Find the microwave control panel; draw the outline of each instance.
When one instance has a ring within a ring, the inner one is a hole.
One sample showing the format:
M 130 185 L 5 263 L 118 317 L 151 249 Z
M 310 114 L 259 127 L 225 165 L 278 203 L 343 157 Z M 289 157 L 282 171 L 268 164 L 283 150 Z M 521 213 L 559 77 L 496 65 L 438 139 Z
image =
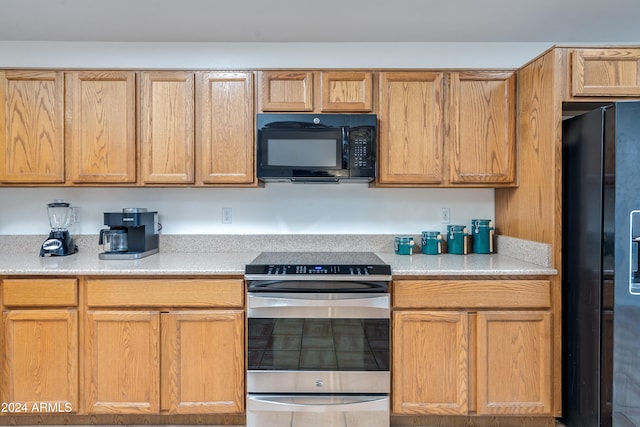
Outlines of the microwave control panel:
M 349 132 L 350 160 L 349 169 L 375 169 L 375 130 L 372 126 L 352 127 Z

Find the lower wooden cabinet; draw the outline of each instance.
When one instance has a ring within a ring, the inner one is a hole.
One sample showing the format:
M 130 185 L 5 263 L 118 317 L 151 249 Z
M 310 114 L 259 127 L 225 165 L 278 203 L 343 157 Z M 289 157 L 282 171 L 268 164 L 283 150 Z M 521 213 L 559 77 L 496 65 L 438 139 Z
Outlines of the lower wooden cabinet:
M 87 281 L 87 299 L 89 306 L 86 315 L 84 384 L 85 412 L 97 414 L 187 414 L 242 413 L 244 409 L 244 317 L 242 307 L 242 279 L 149 279 L 92 279 Z
M 2 299 L 3 304 L 2 323 L 2 380 L 0 384 L 0 399 L 3 405 L 1 414 L 20 414 L 69 413 L 78 411 L 78 316 L 75 279 L 5 279 L 2 283 Z
M 18 413 L 63 413 L 76 412 L 78 408 L 78 385 L 77 309 L 32 310 L 21 309 L 5 311 L 3 315 L 4 337 L 4 372 L 2 384 L 2 403 L 14 406 L 3 408 L 3 412 Z
M 549 281 L 414 281 L 394 281 L 392 404 L 393 413 L 413 415 L 552 415 L 552 316 L 549 308 Z
M 514 414 L 522 415 L 533 414 L 551 414 L 551 313 L 543 311 L 490 311 L 477 313 L 477 369 L 476 373 L 477 401 L 477 413 L 485 415 Z
M 393 318 L 393 412 L 407 414 L 455 415 L 468 413 L 469 404 L 469 353 L 468 314 L 463 312 L 411 311 L 394 311 Z
M 242 310 L 220 310 L 214 311 L 162 313 L 161 318 L 162 343 L 161 382 L 161 409 L 174 413 L 192 414 L 201 413 L 235 413 L 242 412 L 244 408 L 244 316 Z
M 159 312 L 144 311 L 140 312 L 128 311 L 89 311 L 87 315 L 85 350 L 85 407 L 88 413 L 159 413 L 159 368 L 160 364 L 159 333 Z

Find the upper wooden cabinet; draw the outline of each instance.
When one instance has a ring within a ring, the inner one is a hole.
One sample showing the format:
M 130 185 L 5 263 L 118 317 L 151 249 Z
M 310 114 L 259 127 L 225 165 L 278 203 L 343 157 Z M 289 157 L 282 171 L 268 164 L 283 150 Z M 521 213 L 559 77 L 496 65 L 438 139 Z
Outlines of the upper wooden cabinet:
M 515 185 L 515 74 L 511 72 L 494 71 L 476 72 L 412 72 L 380 72 L 379 147 L 379 172 L 378 183 L 402 186 L 492 186 Z
M 65 74 L 66 90 L 66 144 L 68 148 L 67 179 L 75 183 L 107 183 L 111 184 L 136 182 L 136 136 L 135 91 L 135 71 L 73 71 Z
M 64 81 L 62 72 L 50 71 L 0 71 L 0 182 L 13 183 L 64 183 Z
M 444 142 L 444 74 L 440 72 L 380 72 L 379 142 L 378 161 L 379 169 L 378 182 L 382 184 L 439 184 L 443 182 L 444 164 L 443 152 Z
M 252 72 L 203 72 L 197 74 L 197 95 L 196 136 L 197 184 L 251 184 L 255 182 L 254 148 L 255 132 L 254 88 Z
M 454 72 L 449 74 L 449 87 L 447 100 L 448 116 L 449 175 L 451 184 L 510 184 L 515 182 L 515 121 L 516 101 L 515 97 L 516 77 L 514 72 L 489 72 Z
M 193 184 L 195 176 L 194 160 L 195 150 L 195 76 L 193 72 L 172 71 L 140 72 L 139 122 L 140 130 L 140 164 L 142 184 Z
M 576 98 L 589 97 L 640 97 L 640 48 L 604 48 L 600 49 L 573 49 L 571 60 L 571 96 Z
M 259 75 L 259 110 L 265 112 L 354 112 L 369 113 L 374 111 L 373 102 L 373 72 L 367 71 L 261 71 Z
M 368 113 L 373 111 L 373 81 L 371 72 L 359 71 L 324 71 L 320 73 L 321 83 L 321 104 L 320 108 L 322 112 L 357 112 Z
M 263 71 L 259 73 L 260 85 L 259 83 L 260 110 L 266 112 L 278 112 L 282 111 L 303 112 L 311 112 L 313 109 L 313 72 L 309 71 Z
M 510 71 L 439 71 L 419 70 L 389 71 L 357 70 L 266 70 L 262 71 L 77 71 L 52 72 L 0 71 L 0 95 L 4 95 L 0 120 L 0 183 L 11 185 L 192 186 L 255 186 L 255 112 L 309 113 L 376 113 L 379 119 L 377 184 L 381 186 L 442 186 L 495 187 L 515 185 L 515 74 Z M 259 81 L 257 98 L 254 79 Z

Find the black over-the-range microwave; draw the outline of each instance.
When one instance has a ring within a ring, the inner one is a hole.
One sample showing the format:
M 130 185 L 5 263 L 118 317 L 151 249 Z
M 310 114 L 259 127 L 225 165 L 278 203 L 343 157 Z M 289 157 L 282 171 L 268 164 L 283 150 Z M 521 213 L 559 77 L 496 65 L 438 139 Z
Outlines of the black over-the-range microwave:
M 257 128 L 257 178 L 263 181 L 314 182 L 338 182 L 353 181 L 368 182 L 374 180 L 376 175 L 377 119 L 376 114 L 257 114 L 256 120 Z

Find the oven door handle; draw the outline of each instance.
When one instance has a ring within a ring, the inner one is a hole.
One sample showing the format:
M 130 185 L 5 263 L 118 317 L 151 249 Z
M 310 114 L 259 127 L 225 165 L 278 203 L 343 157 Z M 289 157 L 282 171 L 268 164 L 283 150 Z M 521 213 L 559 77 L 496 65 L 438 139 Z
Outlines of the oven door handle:
M 336 412 L 359 411 L 389 411 L 389 399 L 387 395 L 379 396 L 295 396 L 269 395 L 253 396 L 249 395 L 247 399 L 248 410 L 255 411 L 289 412 L 293 409 L 298 412 Z
M 390 318 L 390 305 L 389 294 L 374 294 L 370 295 L 360 294 L 344 294 L 340 293 L 334 294 L 321 293 L 313 294 L 283 293 L 269 294 L 261 293 L 257 295 L 249 293 L 247 299 L 247 313 L 249 318 L 275 318 L 279 317 L 300 318 Z

